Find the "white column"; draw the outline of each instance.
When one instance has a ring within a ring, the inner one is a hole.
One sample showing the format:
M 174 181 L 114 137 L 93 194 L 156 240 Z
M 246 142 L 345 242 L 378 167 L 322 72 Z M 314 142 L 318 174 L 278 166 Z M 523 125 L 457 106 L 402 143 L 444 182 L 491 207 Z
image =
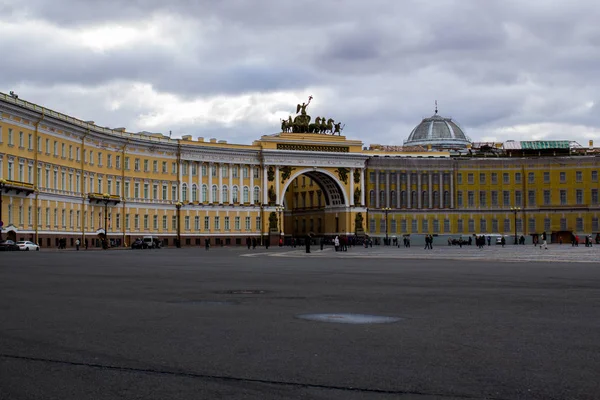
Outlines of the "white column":
M 276 205 L 279 205 L 279 207 L 282 203 L 280 196 L 279 171 L 279 166 L 276 166 L 275 169 L 275 179 L 276 199 Z
M 233 204 L 233 188 L 234 184 L 233 179 L 233 165 L 231 162 L 229 165 L 229 172 L 228 177 L 229 185 L 228 185 L 230 189 L 228 193 L 229 195 L 229 204 Z
M 444 196 L 443 176 L 443 171 L 440 171 L 439 174 L 439 183 L 438 187 L 439 203 L 439 208 L 444 208 Z
M 364 180 L 365 180 L 365 172 L 364 168 L 361 168 L 361 179 L 360 183 L 361 191 L 361 206 L 365 207 L 366 206 L 365 201 L 365 194 L 366 188 Z
M 218 204 L 221 204 L 228 199 L 222 199 L 222 189 L 223 183 L 222 164 L 218 162 L 217 166 L 218 182 L 218 187 L 217 194 Z
M 188 180 L 189 180 L 188 184 L 188 188 L 187 192 L 188 197 L 187 201 L 189 202 L 192 201 L 192 186 L 193 182 L 192 177 L 192 163 L 194 162 L 188 162 Z
M 417 193 L 418 197 L 417 198 L 418 208 L 421 209 L 422 207 L 422 175 L 420 171 L 418 172 L 417 173 Z
M 407 190 L 406 188 L 407 194 L 407 208 L 411 208 L 411 191 L 412 193 L 411 186 L 411 172 L 409 171 L 407 171 Z
M 376 180 L 375 189 L 375 206 L 376 208 L 380 208 L 380 204 L 379 187 L 380 182 L 379 181 L 379 170 L 375 170 L 375 178 L 376 176 L 375 182 Z
M 355 170 L 356 169 L 352 168 L 350 170 L 350 196 L 349 200 L 350 206 L 354 206 L 354 178 L 353 178 Z
M 262 182 L 263 192 L 262 204 L 268 204 L 268 178 L 267 174 L 268 166 L 264 165 L 263 166 L 263 178 Z
M 238 176 L 239 180 L 238 195 L 238 203 L 243 203 L 243 189 L 244 185 L 243 176 L 243 164 L 239 164 L 238 167 Z M 241 219 L 240 217 L 240 225 L 242 224 Z
M 391 192 L 390 179 L 390 172 L 388 169 L 386 172 L 386 184 L 385 182 L 386 188 L 386 207 L 390 208 L 390 196 Z
M 197 164 L 197 172 L 198 176 L 197 180 L 198 186 L 198 200 L 201 204 L 202 200 L 202 187 L 203 183 L 202 168 L 203 163 L 199 162 Z M 201 222 L 201 227 L 202 225 L 202 220 Z
M 428 194 L 429 202 L 428 200 L 429 205 L 429 209 L 433 207 L 433 180 L 432 178 L 433 176 L 431 171 L 429 171 L 428 174 Z
M 249 176 L 250 180 L 249 195 L 249 200 L 251 204 L 254 204 L 254 177 L 253 179 L 254 172 L 253 174 L 255 166 L 251 164 L 250 166 L 249 164 Z
M 178 199 L 176 200 L 181 201 L 182 199 L 182 182 L 183 168 L 183 164 L 180 159 L 180 161 L 178 171 L 178 179 L 179 183 L 178 192 Z
M 213 185 L 212 180 L 212 173 L 213 163 L 208 163 L 208 193 L 209 203 L 213 203 L 215 199 L 213 199 L 212 188 Z
M 450 208 L 454 209 L 454 188 L 453 175 L 453 171 L 451 171 L 450 174 Z

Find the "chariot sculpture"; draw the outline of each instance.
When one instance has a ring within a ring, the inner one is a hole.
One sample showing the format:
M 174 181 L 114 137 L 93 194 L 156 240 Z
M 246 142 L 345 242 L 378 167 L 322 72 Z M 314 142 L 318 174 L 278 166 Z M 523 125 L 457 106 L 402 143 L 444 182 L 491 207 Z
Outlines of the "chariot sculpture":
M 282 132 L 303 133 L 310 133 L 340 135 L 345 126 L 340 122 L 335 122 L 333 118 L 317 117 L 311 124 L 311 116 L 306 113 L 306 109 L 309 105 L 313 97 L 309 95 L 308 102 L 300 104 L 297 104 L 296 115 L 293 119 L 291 115 L 286 119 L 281 119 L 281 126 Z

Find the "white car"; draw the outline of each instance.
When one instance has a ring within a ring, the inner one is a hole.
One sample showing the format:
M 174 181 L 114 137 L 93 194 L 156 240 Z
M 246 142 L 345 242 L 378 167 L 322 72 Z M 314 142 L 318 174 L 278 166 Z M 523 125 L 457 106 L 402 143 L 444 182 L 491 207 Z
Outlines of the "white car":
M 39 251 L 39 249 L 40 249 L 38 245 L 30 241 L 19 241 L 16 243 L 20 250 L 25 251 L 34 250 Z

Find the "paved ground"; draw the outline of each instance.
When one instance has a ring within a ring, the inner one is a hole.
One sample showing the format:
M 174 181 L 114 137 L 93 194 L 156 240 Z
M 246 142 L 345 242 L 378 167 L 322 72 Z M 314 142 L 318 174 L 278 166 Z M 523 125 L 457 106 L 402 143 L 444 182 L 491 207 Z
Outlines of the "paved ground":
M 546 251 L 530 247 L 450 248 L 441 246 L 427 253 L 422 249 L 372 248 L 336 253 L 330 249 L 306 254 L 300 249 L 211 249 L 171 249 L 140 251 L 0 253 L 0 399 L 400 399 L 598 399 L 600 369 L 600 266 L 596 261 L 600 248 L 554 246 Z M 305 313 L 361 313 L 404 318 L 393 324 L 363 325 L 315 322 L 296 318 Z

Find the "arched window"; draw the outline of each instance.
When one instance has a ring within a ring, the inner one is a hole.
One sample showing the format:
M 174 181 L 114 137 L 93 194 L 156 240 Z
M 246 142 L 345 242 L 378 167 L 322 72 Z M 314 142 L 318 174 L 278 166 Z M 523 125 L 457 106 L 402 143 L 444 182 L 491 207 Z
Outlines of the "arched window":
M 223 185 L 222 188 L 222 196 L 220 200 L 220 203 L 223 203 L 228 201 L 228 187 L 225 185 Z
M 439 200 L 439 193 L 436 191 L 434 191 L 433 194 L 433 207 L 435 208 L 439 208 L 440 205 Z
M 233 201 L 234 203 L 238 203 L 239 202 L 238 187 L 239 186 L 233 186 Z
M 451 205 L 450 200 L 450 196 L 448 191 L 445 191 L 444 194 L 444 207 L 446 208 L 450 208 Z
M 390 195 L 391 199 L 391 207 L 399 208 L 399 206 L 397 202 L 397 198 L 396 193 L 395 191 L 391 191 Z
M 375 194 L 374 190 L 371 190 L 369 193 L 369 204 L 371 207 L 375 207 Z
M 422 208 L 427 208 L 429 207 L 428 200 L 428 193 L 427 191 L 423 191 L 422 194 Z
M 418 206 L 418 196 L 416 191 L 412 191 L 411 194 L 411 208 L 417 208 Z
M 212 198 L 212 202 L 218 202 L 218 195 L 217 197 L 218 190 L 217 185 L 213 185 L 211 191 Z
M 243 191 L 243 202 L 245 203 L 249 203 L 249 188 L 246 186 L 244 186 Z
M 406 191 L 401 191 L 400 201 L 399 208 L 403 208 L 406 207 L 407 201 L 406 195 Z
M 197 188 L 196 184 L 193 184 L 192 187 L 192 202 L 197 202 L 198 200 Z
M 208 201 L 207 199 L 208 193 L 207 186 L 208 185 L 204 184 L 202 186 L 202 192 L 201 194 L 202 202 L 206 202 Z
M 379 207 L 387 207 L 385 199 L 385 191 L 381 190 L 379 193 Z
M 183 202 L 187 201 L 187 186 L 184 182 L 184 184 L 182 184 L 182 200 Z
M 254 189 L 253 198 L 253 202 L 256 203 L 260 203 L 260 188 L 257 186 L 255 186 Z

